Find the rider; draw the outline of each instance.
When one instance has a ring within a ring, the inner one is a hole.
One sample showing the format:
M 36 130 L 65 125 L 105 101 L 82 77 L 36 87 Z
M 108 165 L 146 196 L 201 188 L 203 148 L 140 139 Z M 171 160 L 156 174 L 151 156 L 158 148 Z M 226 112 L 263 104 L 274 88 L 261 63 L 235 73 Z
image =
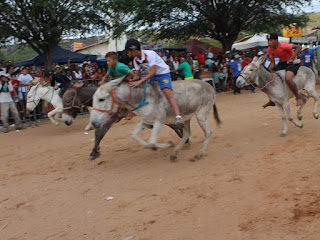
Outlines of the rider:
M 173 109 L 176 116 L 176 124 L 178 128 L 182 129 L 185 125 L 184 121 L 180 115 L 180 110 L 174 95 L 172 88 L 172 84 L 169 67 L 157 53 L 153 51 L 147 50 L 141 50 L 140 41 L 133 39 L 129 39 L 126 43 L 125 48 L 127 52 L 129 57 L 134 57 L 133 61 L 136 72 L 135 76 L 133 80 L 138 80 L 129 83 L 132 87 L 136 87 L 149 80 L 149 82 L 153 81 L 157 81 L 160 83 L 160 87 L 166 97 L 170 103 Z M 143 67 L 149 70 L 146 76 L 140 79 L 141 75 L 140 68 Z
M 286 70 L 285 74 L 285 78 L 286 82 L 292 91 L 296 98 L 296 105 L 298 106 L 303 104 L 303 100 L 299 94 L 297 86 L 293 80 L 298 71 L 300 64 L 293 64 L 294 61 L 300 53 L 301 49 L 301 46 L 288 43 L 284 42 L 278 42 L 278 36 L 276 33 L 272 33 L 267 36 L 269 48 L 268 46 L 268 52 L 271 62 L 269 66 L 269 70 L 273 70 L 275 66 L 275 61 L 274 56 L 280 57 L 280 61 L 277 66 L 276 70 L 281 70 L 285 69 Z M 270 106 L 275 106 L 275 104 L 270 100 L 267 104 L 263 105 L 263 108 Z M 292 50 L 295 49 L 295 51 Z
M 62 99 L 62 97 L 66 90 L 70 87 L 71 83 L 68 77 L 67 77 L 63 74 L 61 72 L 60 66 L 57 65 L 55 68 L 55 72 L 48 70 L 47 69 L 44 73 L 44 78 L 45 82 L 51 82 L 51 86 L 55 88 L 56 82 L 61 84 L 59 86 L 60 90 L 58 94 Z
M 103 84 L 107 81 L 109 77 L 120 77 L 125 76 L 129 79 L 133 79 L 134 78 L 134 74 L 130 68 L 126 65 L 118 61 L 118 56 L 116 52 L 108 52 L 105 56 L 108 67 L 108 69 L 107 74 L 103 77 L 101 81 L 98 82 L 98 85 L 102 85 Z M 133 111 L 128 110 L 128 113 L 125 119 L 128 120 L 129 120 L 136 115 L 132 112 Z

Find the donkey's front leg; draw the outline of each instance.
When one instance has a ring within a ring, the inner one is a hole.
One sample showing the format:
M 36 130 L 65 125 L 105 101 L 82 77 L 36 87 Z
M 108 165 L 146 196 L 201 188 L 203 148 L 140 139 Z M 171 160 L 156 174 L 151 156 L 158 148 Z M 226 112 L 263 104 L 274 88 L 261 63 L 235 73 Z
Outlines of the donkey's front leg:
M 283 123 L 283 129 L 280 136 L 283 137 L 285 137 L 287 133 L 288 129 L 286 118 L 286 115 L 282 105 L 278 104 L 275 105 L 278 107 L 278 108 L 281 115 L 281 116 Z
M 168 148 L 173 146 L 174 145 L 172 141 L 170 141 L 166 143 L 159 143 L 157 142 L 158 136 L 164 124 L 162 122 L 158 121 L 156 121 L 155 123 L 154 121 L 152 132 L 150 137 L 149 142 L 147 147 L 153 149 L 151 150 L 155 150 L 159 147 L 160 148 Z
M 146 125 L 141 121 L 140 120 L 137 126 L 132 133 L 132 137 L 143 146 L 146 147 L 148 146 L 148 143 L 143 140 L 138 136 L 139 132 L 146 128 Z
M 58 109 L 55 109 L 51 111 L 47 114 L 49 119 L 50 119 L 50 121 L 56 125 L 60 124 L 58 122 L 58 121 L 55 120 L 53 116 L 59 113 L 63 114 L 62 113 L 62 110 L 57 108 Z
M 283 105 L 283 107 L 285 110 L 287 114 L 288 119 L 295 124 L 295 126 L 302 128 L 303 126 L 303 125 L 302 121 L 299 122 L 294 119 L 292 114 L 291 112 L 290 103 L 289 101 L 285 101 Z

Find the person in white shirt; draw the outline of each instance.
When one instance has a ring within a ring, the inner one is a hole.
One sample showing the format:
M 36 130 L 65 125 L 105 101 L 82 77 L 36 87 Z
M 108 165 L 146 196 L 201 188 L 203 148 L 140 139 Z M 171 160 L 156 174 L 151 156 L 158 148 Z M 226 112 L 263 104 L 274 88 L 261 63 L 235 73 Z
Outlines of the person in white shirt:
M 180 110 L 176 100 L 173 93 L 172 86 L 170 71 L 169 67 L 157 53 L 153 51 L 147 50 L 141 50 L 140 42 L 135 39 L 129 39 L 126 43 L 125 48 L 127 52 L 129 57 L 134 57 L 133 62 L 135 70 L 135 76 L 133 80 L 138 80 L 130 82 L 130 86 L 134 87 L 138 86 L 147 81 L 157 81 L 160 83 L 160 87 L 170 103 L 176 116 L 176 123 L 177 127 L 181 129 L 184 128 L 185 124 L 180 114 Z M 141 77 L 140 68 L 144 67 L 149 70 L 148 74 L 142 78 Z
M 27 73 L 27 69 L 25 68 L 23 68 L 20 75 L 19 75 L 17 79 L 19 82 L 19 90 L 18 88 L 19 95 L 19 99 L 27 103 L 27 99 L 28 87 L 30 83 L 33 79 L 31 75 Z
M 21 123 L 21 119 L 20 119 L 18 111 L 10 93 L 14 91 L 14 90 L 10 80 L 9 82 L 10 75 L 3 72 L 0 72 L 0 95 L 1 115 L 1 120 L 3 124 L 3 129 L 4 133 L 7 133 L 9 129 L 8 116 L 9 118 L 9 111 L 10 111 L 15 122 L 16 130 L 20 130 L 22 128 Z

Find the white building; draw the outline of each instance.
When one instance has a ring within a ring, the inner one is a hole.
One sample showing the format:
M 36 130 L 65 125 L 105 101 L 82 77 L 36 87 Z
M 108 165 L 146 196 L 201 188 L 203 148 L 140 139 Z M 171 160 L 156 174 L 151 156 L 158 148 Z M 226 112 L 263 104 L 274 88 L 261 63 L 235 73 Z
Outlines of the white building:
M 121 51 L 125 49 L 125 44 L 127 40 L 127 36 L 125 34 L 120 37 L 121 38 L 116 39 L 112 39 L 107 36 L 108 40 L 104 40 L 97 43 L 92 44 L 81 49 L 78 49 L 76 52 L 84 54 L 90 54 L 97 55 L 97 57 L 101 57 L 105 56 L 106 53 L 110 51 L 115 51 L 113 52 Z

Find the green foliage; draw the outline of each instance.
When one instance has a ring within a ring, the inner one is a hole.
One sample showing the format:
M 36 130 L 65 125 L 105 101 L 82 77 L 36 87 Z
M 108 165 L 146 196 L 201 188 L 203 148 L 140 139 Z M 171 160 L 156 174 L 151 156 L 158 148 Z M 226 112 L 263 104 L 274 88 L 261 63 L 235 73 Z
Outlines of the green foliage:
M 13 38 L 27 44 L 42 57 L 49 67 L 52 54 L 52 48 L 59 43 L 63 34 L 72 33 L 82 33 L 90 31 L 93 26 L 99 27 L 105 25 L 104 16 L 100 11 L 105 5 L 105 1 L 95 0 L 45 0 L 47 1 L 39 0 L 4 0 L 0 2 L 0 34 L 2 42 Z
M 160 39 L 170 38 L 185 39 L 194 36 L 205 38 L 212 38 L 220 41 L 226 51 L 230 49 L 233 43 L 237 38 L 241 31 L 253 31 L 257 32 L 270 31 L 279 31 L 280 28 L 294 22 L 300 26 L 304 26 L 308 19 L 306 15 L 302 14 L 290 14 L 285 11 L 289 8 L 298 10 L 306 3 L 310 3 L 310 0 L 214 0 L 146 0 L 122 1 L 114 0 L 113 5 L 118 12 L 127 13 L 128 18 L 122 25 L 134 29 L 140 29 L 145 28 L 150 36 L 155 36 Z

